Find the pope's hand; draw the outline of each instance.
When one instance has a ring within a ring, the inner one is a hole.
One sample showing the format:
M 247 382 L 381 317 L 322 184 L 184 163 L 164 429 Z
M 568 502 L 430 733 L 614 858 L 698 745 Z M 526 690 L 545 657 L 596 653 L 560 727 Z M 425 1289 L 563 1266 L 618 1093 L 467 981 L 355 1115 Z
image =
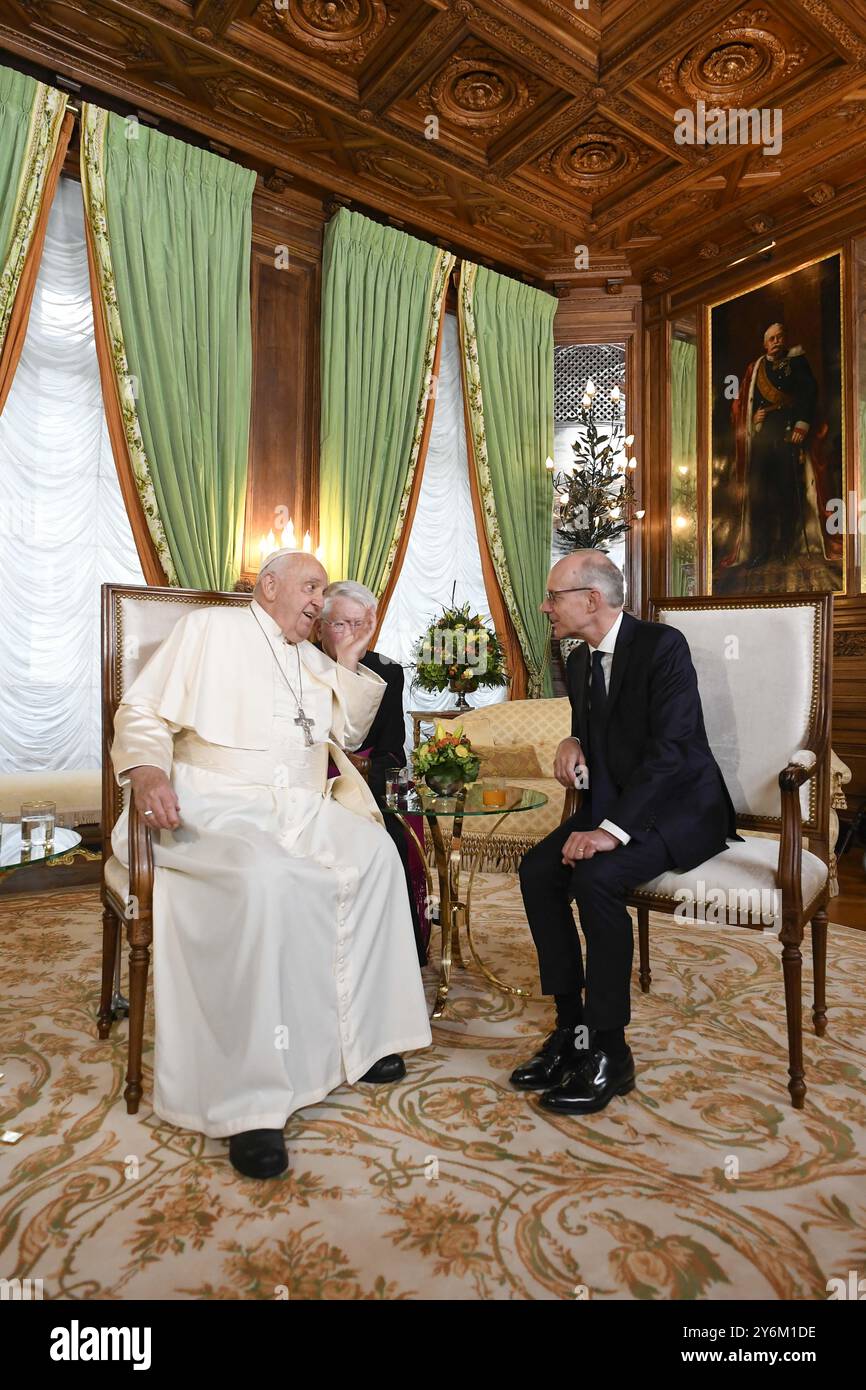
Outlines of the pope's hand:
M 568 838 L 563 846 L 562 853 L 563 864 L 570 867 L 583 860 L 591 858 L 597 853 L 615 849 L 622 842 L 610 832 L 600 829 L 574 832 Z
M 131 769 L 129 774 L 136 805 L 140 813 L 146 816 L 147 822 L 152 828 L 165 829 L 177 829 L 180 825 L 180 808 L 178 800 L 165 773 L 158 767 L 144 765 Z
M 353 671 L 357 670 L 360 661 L 368 649 L 376 624 L 376 613 L 372 608 L 367 610 L 362 627 L 354 630 L 347 628 L 338 636 L 334 635 L 335 658 L 337 663 Z
M 573 789 L 576 785 L 576 777 L 577 769 L 586 765 L 586 761 L 581 744 L 577 738 L 570 737 L 561 741 L 556 752 L 554 766 L 554 775 L 557 781 L 566 788 Z

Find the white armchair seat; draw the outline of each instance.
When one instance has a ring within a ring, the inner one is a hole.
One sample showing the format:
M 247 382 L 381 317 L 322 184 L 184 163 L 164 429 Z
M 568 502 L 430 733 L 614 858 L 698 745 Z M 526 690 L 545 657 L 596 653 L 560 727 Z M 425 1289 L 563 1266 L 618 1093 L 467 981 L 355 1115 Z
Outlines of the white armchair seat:
M 104 862 L 104 881 L 107 887 L 123 902 L 127 900 L 129 893 L 129 886 L 128 871 L 116 856 L 112 855 Z
M 742 925 L 759 925 L 781 927 L 781 895 L 778 879 L 779 840 L 751 837 L 741 843 L 731 841 L 727 850 L 685 873 L 668 871 L 635 889 L 634 897 L 665 898 L 678 905 L 677 914 L 679 920 Z M 803 904 L 806 909 L 820 896 L 827 882 L 829 868 L 817 855 L 803 850 L 801 876 Z

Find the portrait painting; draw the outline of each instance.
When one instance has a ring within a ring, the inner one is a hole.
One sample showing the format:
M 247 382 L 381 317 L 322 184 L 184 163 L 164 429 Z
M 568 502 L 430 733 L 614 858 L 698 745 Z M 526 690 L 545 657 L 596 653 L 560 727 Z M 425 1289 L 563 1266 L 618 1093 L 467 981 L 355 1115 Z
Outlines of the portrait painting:
M 841 590 L 844 582 L 844 483 L 841 288 L 841 255 L 836 252 L 710 307 L 709 339 L 710 355 L 710 547 L 711 591 L 719 596 Z

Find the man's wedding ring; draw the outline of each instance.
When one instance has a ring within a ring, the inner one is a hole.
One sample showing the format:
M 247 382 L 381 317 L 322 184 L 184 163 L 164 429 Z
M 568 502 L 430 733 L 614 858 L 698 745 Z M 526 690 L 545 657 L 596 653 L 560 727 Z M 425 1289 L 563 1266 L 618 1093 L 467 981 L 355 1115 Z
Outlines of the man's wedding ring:
M 147 810 L 143 813 L 145 817 L 149 817 L 154 815 L 152 814 L 154 814 L 152 810 Z

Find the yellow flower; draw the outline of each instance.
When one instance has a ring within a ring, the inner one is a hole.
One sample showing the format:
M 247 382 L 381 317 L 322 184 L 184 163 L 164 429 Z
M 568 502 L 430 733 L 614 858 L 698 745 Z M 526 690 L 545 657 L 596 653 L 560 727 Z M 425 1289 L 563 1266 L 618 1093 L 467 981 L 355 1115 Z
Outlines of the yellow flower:
M 456 756 L 460 758 L 465 758 L 469 756 L 470 752 L 469 748 L 464 745 L 458 745 L 455 750 Z
M 470 679 L 473 677 L 474 673 L 473 669 L 468 667 L 464 669 L 463 678 L 466 679 Z
M 434 734 L 434 740 L 442 740 L 452 734 L 459 737 L 462 731 L 462 725 L 449 723 L 448 727 L 441 721 L 437 721 Z

